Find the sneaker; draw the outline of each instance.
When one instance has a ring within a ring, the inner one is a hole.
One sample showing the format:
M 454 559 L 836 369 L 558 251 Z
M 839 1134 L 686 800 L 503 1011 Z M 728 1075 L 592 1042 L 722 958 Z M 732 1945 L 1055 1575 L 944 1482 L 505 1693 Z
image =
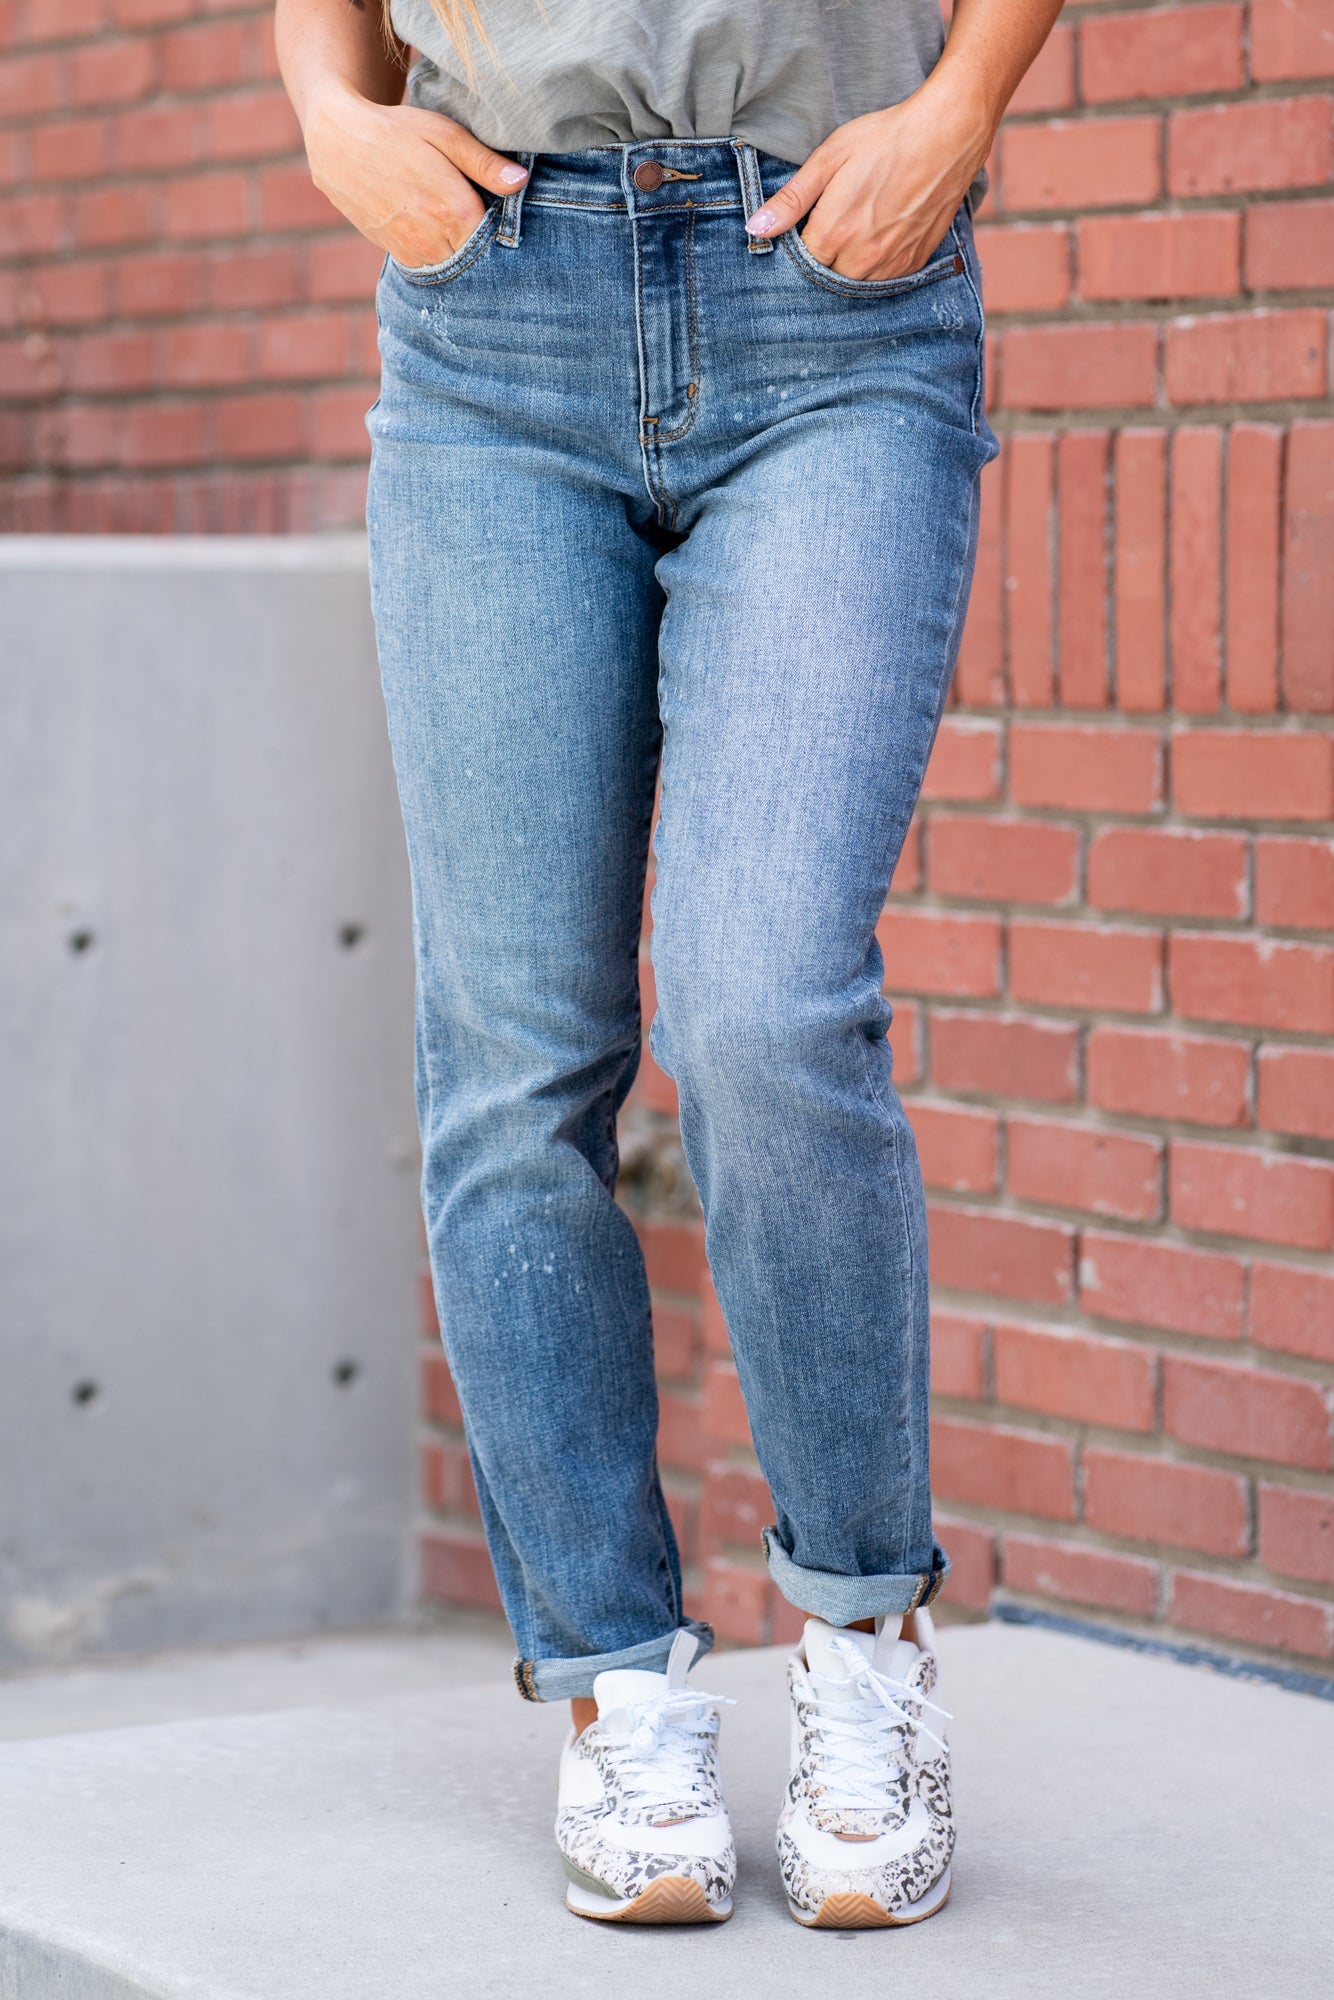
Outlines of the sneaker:
M 556 1838 L 569 1880 L 565 1903 L 574 1914 L 604 1920 L 656 1924 L 724 1921 L 731 1914 L 736 1855 L 716 1757 L 721 1699 L 690 1688 L 685 1679 L 698 1642 L 684 1631 L 675 1639 L 665 1673 L 623 1669 L 598 1674 L 593 1687 L 599 1717 L 576 1738 L 572 1731 L 561 1757 Z
M 792 1720 L 790 1780 L 777 1831 L 780 1869 L 792 1916 L 805 1926 L 845 1929 L 913 1924 L 935 1913 L 948 1898 L 954 1841 L 948 1752 L 943 1732 L 948 1713 L 928 1698 L 938 1681 L 932 1622 L 921 1609 L 914 1616 L 915 1640 L 900 1635 L 900 1620 L 890 1618 L 878 1633 L 835 1628 L 814 1617 L 805 1622 L 802 1648 L 788 1665 Z

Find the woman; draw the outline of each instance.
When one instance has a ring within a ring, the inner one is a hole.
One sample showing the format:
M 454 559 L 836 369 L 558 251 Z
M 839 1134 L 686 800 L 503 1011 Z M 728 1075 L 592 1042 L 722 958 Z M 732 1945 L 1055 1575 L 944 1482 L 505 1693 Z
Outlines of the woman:
M 655 1055 L 679 1086 L 683 1140 L 707 1220 L 707 1249 L 777 1520 L 763 1537 L 772 1578 L 807 1622 L 790 1670 L 794 1753 L 777 1843 L 789 1908 L 803 1925 L 894 1925 L 931 1915 L 948 1895 L 954 1831 L 928 1605 L 949 1567 L 932 1535 L 927 1466 L 928 1310 L 924 1206 L 913 1140 L 893 1086 L 876 922 L 913 810 L 949 685 L 972 576 L 979 472 L 997 448 L 984 416 L 979 281 L 970 219 L 999 115 L 1053 22 L 1060 0 L 959 0 L 945 53 L 936 0 L 398 0 L 387 38 L 374 1 L 278 0 L 279 53 L 318 185 L 387 256 L 378 292 L 384 382 L 373 412 L 369 521 L 375 622 L 414 885 L 424 1203 L 438 1306 L 524 1696 L 572 1701 L 556 1832 L 577 1914 L 641 1922 L 719 1920 L 731 1913 L 735 1856 L 715 1756 L 719 1703 L 688 1685 L 690 1659 L 713 1635 L 682 1615 L 679 1561 L 654 1462 L 657 1415 L 646 1277 L 632 1226 L 616 1203 L 616 1119 L 639 1060 L 637 947 L 655 783 L 662 776 L 654 893 Z M 405 45 L 420 51 L 401 105 Z

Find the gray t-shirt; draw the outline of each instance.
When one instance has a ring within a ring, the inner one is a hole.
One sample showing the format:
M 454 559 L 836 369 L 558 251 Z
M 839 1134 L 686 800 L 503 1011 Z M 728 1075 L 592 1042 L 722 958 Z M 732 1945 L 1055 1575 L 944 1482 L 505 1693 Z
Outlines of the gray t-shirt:
M 739 138 L 786 161 L 800 163 L 838 124 L 902 100 L 920 85 L 940 56 L 944 35 L 938 0 L 478 0 L 493 54 L 474 43 L 473 81 L 428 0 L 391 0 L 396 33 L 422 53 L 408 86 L 412 103 L 448 114 L 496 150 L 554 152 L 666 138 Z

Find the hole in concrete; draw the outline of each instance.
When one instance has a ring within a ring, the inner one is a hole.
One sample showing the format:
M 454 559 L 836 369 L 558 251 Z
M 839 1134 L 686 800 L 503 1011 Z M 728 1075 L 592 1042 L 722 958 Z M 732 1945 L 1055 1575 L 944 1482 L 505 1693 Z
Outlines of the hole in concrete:
M 342 948 L 350 950 L 356 947 L 362 940 L 366 934 L 364 925 L 357 923 L 347 923 L 340 927 L 338 933 L 339 942 Z
M 95 935 L 91 931 L 80 929 L 70 934 L 68 941 L 68 946 L 71 952 L 77 955 L 85 953 L 91 948 L 95 941 Z
M 332 1371 L 332 1378 L 336 1386 L 343 1388 L 351 1386 L 358 1378 L 361 1371 L 358 1363 L 351 1360 L 344 1360 L 335 1365 Z
M 94 1381 L 84 1380 L 75 1384 L 71 1391 L 71 1401 L 77 1406 L 85 1406 L 93 1402 L 100 1395 L 100 1385 Z

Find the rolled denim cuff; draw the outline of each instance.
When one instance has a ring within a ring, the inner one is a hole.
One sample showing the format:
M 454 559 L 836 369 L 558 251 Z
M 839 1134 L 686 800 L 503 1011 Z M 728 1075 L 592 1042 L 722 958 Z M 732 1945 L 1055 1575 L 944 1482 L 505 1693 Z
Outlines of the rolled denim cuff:
M 669 1655 L 679 1628 L 692 1632 L 699 1642 L 696 1660 L 712 1649 L 715 1635 L 710 1624 L 683 1619 L 681 1627 L 671 1629 L 658 1638 L 619 1651 L 590 1656 L 533 1660 L 515 1659 L 513 1672 L 520 1695 L 530 1701 L 539 1702 L 592 1697 L 594 1679 L 603 1672 L 620 1669 L 665 1672 Z
M 951 1569 L 948 1557 L 938 1544 L 933 1544 L 932 1569 L 928 1572 L 853 1576 L 807 1568 L 796 1564 L 782 1544 L 776 1526 L 761 1531 L 771 1577 L 786 1600 L 793 1606 L 840 1628 L 859 1620 L 884 1615 L 902 1615 L 934 1600 Z

